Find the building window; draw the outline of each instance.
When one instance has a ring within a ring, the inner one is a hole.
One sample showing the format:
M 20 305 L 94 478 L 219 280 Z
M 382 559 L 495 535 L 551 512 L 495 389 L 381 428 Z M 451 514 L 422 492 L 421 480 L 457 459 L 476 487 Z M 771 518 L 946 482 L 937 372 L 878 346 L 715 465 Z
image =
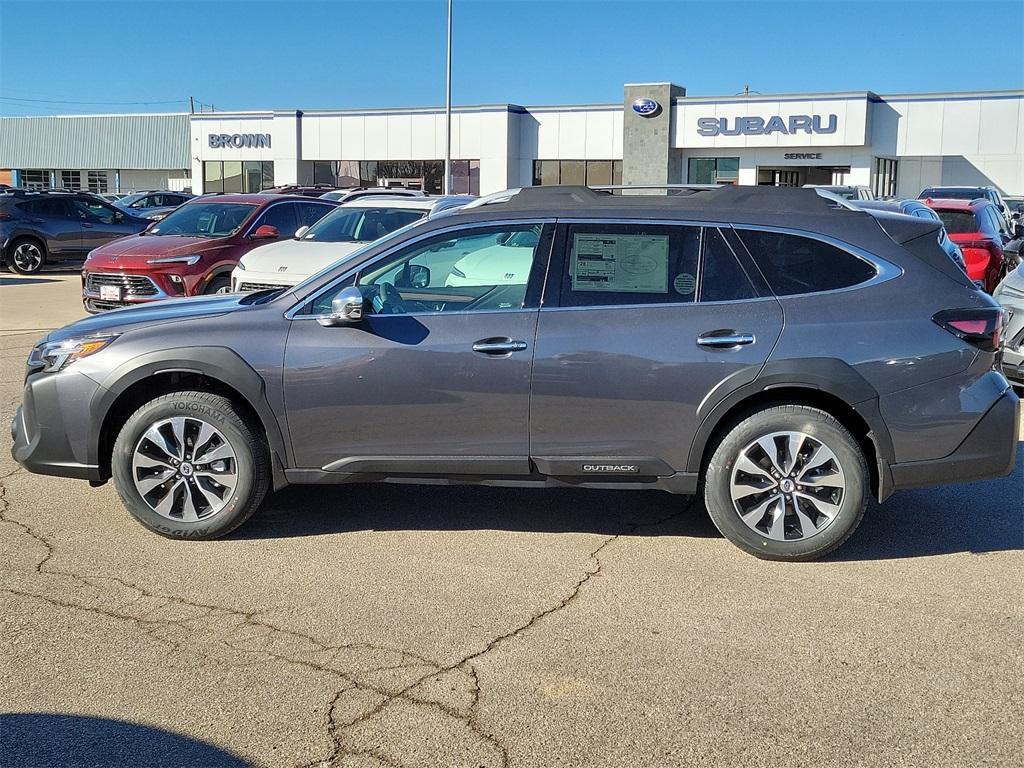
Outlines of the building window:
M 61 178 L 61 188 L 71 190 L 77 191 L 81 189 L 81 173 L 78 171 L 63 170 L 60 172 Z
M 343 188 L 350 187 L 401 187 L 423 190 L 431 194 L 441 194 L 443 190 L 444 160 L 370 161 L 335 161 L 319 160 L 313 162 L 313 183 L 325 184 Z M 480 160 L 452 160 L 452 193 L 457 194 L 470 194 L 479 195 Z
M 585 185 L 589 186 L 618 185 L 622 184 L 622 160 L 535 160 L 533 164 L 533 186 L 560 185 Z
M 274 186 L 274 161 L 203 161 L 203 188 L 205 193 L 256 193 Z
M 872 191 L 876 197 L 895 197 L 897 181 L 897 160 L 878 157 L 875 161 L 872 182 Z
M 20 173 L 20 182 L 21 186 L 27 189 L 48 189 L 50 186 L 50 171 L 46 170 L 22 170 Z
M 87 174 L 88 191 L 94 193 L 104 193 L 108 191 L 108 175 L 106 171 L 98 171 L 90 170 Z
M 701 157 L 701 158 L 688 158 L 687 184 L 736 184 L 738 180 L 739 157 Z

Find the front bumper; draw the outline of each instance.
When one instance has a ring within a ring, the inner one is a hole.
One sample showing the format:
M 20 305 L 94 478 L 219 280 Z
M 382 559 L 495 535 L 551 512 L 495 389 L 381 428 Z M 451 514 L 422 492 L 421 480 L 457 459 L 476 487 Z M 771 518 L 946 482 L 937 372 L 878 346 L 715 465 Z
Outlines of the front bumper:
M 100 482 L 104 479 L 94 456 L 90 456 L 89 435 L 95 435 L 97 427 L 91 423 L 89 404 L 101 387 L 89 378 L 74 371 L 66 371 L 61 373 L 32 375 L 26 382 L 22 404 L 17 410 L 10 426 L 12 439 L 12 457 L 24 468 L 33 473 L 68 477 Z
M 1015 468 L 1020 432 L 1019 399 L 1009 387 L 995 402 L 956 449 L 948 456 L 938 459 L 894 464 L 889 467 L 893 490 L 1003 477 L 1011 473 Z

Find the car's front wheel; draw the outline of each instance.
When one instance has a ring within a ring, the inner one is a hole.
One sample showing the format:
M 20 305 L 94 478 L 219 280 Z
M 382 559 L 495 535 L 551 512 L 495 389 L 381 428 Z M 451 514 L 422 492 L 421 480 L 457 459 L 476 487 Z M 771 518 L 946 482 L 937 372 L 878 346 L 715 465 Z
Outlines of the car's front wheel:
M 128 511 L 144 526 L 165 537 L 181 539 L 211 539 L 223 536 L 245 522 L 256 510 L 269 488 L 269 453 L 261 431 L 248 422 L 227 398 L 207 392 L 185 391 L 166 394 L 145 404 L 128 419 L 116 439 L 110 465 L 117 490 Z
M 21 238 L 13 242 L 9 247 L 9 253 L 7 261 L 12 270 L 21 274 L 33 274 L 40 271 L 46 260 L 46 253 L 45 248 L 39 241 L 29 238 Z
M 802 405 L 780 405 L 754 413 L 736 424 L 721 440 L 708 463 L 705 476 L 705 503 L 717 529 L 736 546 L 763 559 L 800 561 L 816 559 L 836 549 L 852 535 L 864 515 L 869 491 L 869 473 L 863 452 L 853 435 L 836 419 L 822 410 Z
M 226 294 L 231 292 L 231 286 L 230 277 L 227 275 L 222 275 L 212 279 L 203 292 L 206 294 Z

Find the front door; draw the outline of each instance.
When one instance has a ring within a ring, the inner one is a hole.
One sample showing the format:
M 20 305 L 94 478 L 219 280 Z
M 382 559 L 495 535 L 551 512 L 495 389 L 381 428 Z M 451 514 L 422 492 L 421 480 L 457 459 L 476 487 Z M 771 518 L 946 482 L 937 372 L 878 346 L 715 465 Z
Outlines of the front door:
M 599 481 L 662 477 L 685 471 L 700 407 L 721 384 L 725 388 L 754 379 L 781 333 L 783 318 L 780 304 L 774 297 L 758 298 L 767 290 L 745 254 L 737 255 L 729 243 L 730 235 L 713 226 L 585 222 L 559 225 L 538 330 L 531 414 L 531 455 L 542 472 Z
M 344 473 L 514 475 L 529 473 L 528 426 L 531 375 L 539 290 L 550 248 L 551 228 L 535 221 L 512 225 L 468 226 L 433 234 L 389 252 L 314 299 L 292 322 L 285 355 L 285 390 L 292 447 L 297 467 Z M 325 327 L 315 317 L 331 312 L 331 301 L 343 286 L 356 284 L 365 296 L 364 320 L 354 325 Z
M 70 202 L 79 218 L 82 230 L 82 245 L 85 252 L 101 246 L 113 240 L 133 233 L 138 231 L 138 227 L 126 223 L 124 213 L 109 205 L 96 200 L 81 198 L 75 198 Z

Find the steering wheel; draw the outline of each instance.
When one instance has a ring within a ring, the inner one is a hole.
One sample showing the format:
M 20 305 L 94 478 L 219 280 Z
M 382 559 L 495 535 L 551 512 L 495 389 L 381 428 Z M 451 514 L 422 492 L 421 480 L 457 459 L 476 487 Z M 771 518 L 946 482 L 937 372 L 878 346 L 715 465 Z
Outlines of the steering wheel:
M 381 305 L 378 310 L 378 314 L 404 314 L 409 311 L 400 292 L 392 283 L 386 282 L 382 282 L 378 284 L 379 291 L 378 296 Z

